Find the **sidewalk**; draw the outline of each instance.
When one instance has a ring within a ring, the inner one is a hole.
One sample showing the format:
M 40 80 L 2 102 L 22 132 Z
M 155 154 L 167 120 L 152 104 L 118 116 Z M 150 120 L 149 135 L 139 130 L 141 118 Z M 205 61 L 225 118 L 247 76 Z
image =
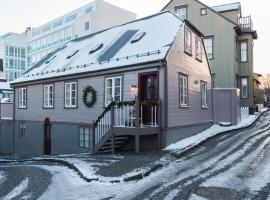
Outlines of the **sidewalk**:
M 153 172 L 169 164 L 174 159 L 180 158 L 185 153 L 193 149 L 204 142 L 218 135 L 246 128 L 252 125 L 267 109 L 266 109 L 259 113 L 251 116 L 247 119 L 243 121 L 236 126 L 224 127 L 214 125 L 208 129 L 191 137 L 187 138 L 169 146 L 162 151 L 144 153 L 138 154 L 130 153 L 126 153 L 119 155 L 100 155 L 80 154 L 38 157 L 30 158 L 14 156 L 8 157 L 2 157 L 0 160 L 0 164 L 9 163 L 34 163 L 39 162 L 39 164 L 46 163 L 50 163 L 59 165 L 63 165 L 78 173 L 81 178 L 88 182 L 94 181 L 107 182 L 126 182 L 140 179 L 151 174 Z

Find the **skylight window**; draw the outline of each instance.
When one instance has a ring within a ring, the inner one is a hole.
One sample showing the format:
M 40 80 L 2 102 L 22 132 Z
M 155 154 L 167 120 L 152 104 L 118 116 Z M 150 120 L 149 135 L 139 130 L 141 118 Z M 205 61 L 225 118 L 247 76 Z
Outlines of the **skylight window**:
M 132 38 L 131 43 L 135 43 L 139 41 L 145 36 L 146 32 L 141 32 L 137 34 Z
M 79 52 L 79 50 L 75 50 L 77 51 L 74 51 L 67 56 L 67 59 L 69 59 L 75 55 Z
M 51 62 L 52 60 L 56 58 L 56 55 L 52 57 L 45 62 L 45 64 L 47 64 Z
M 103 47 L 103 43 L 99 43 L 95 45 L 94 45 L 92 49 L 90 50 L 89 54 L 92 54 L 97 51 Z

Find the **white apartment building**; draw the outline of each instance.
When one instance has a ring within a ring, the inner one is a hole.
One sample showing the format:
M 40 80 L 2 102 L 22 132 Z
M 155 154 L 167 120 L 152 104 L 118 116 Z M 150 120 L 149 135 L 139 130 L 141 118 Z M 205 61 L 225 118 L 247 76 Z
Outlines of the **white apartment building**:
M 66 14 L 39 27 L 33 29 L 27 32 L 27 66 L 29 67 L 33 64 L 39 61 L 41 58 L 65 43 L 73 39 L 87 35 L 92 33 L 97 32 L 110 27 L 125 23 L 132 20 L 136 19 L 136 14 L 113 5 L 101 0 L 96 0 L 84 6 Z
M 23 34 L 13 33 L 7 33 L 7 34 L 0 36 L 0 79 L 4 80 L 4 79 L 8 81 L 8 82 L 12 81 L 22 74 L 26 69 L 26 38 L 24 32 Z

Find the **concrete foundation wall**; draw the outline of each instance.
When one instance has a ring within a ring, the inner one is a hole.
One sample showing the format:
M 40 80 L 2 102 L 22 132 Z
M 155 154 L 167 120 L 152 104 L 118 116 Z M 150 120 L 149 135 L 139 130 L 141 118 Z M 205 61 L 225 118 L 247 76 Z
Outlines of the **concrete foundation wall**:
M 210 127 L 213 123 L 211 122 L 207 122 L 209 123 L 204 123 L 200 124 L 180 127 L 172 129 L 167 130 L 165 135 L 165 147 L 184 139 L 190 137 L 199 133 Z

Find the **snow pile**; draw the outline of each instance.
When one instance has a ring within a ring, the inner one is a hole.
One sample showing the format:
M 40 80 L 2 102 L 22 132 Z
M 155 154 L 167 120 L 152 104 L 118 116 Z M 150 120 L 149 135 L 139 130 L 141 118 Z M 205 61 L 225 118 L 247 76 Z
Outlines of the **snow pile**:
M 230 131 L 241 128 L 243 128 L 247 127 L 256 121 L 256 120 L 260 115 L 258 114 L 256 115 L 251 115 L 246 119 L 242 121 L 237 125 L 228 127 L 222 127 L 218 125 L 214 125 L 212 126 L 208 129 L 195 135 L 182 140 L 176 143 L 170 145 L 164 150 L 172 150 L 183 151 L 187 149 L 191 148 L 206 140 L 207 138 L 212 137 L 223 132 Z M 263 112 L 267 110 L 268 109 L 264 109 Z

